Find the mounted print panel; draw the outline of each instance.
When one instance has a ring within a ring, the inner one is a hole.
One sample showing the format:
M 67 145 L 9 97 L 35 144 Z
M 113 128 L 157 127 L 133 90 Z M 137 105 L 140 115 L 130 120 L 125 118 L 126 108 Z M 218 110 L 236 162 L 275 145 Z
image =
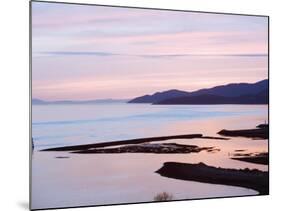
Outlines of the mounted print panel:
M 30 140 L 31 156 L 30 172 L 31 178 L 31 210 L 153 202 L 261 195 L 269 195 L 269 156 L 268 152 L 269 130 L 268 30 L 269 16 L 169 10 L 83 4 L 31 1 L 31 104 L 31 136 Z

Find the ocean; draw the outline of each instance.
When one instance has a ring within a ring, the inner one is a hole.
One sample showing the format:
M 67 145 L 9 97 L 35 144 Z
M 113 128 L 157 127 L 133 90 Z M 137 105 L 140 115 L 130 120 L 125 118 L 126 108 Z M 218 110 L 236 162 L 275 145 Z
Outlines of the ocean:
M 43 152 L 39 150 L 55 147 L 112 141 L 159 136 L 201 133 L 205 136 L 220 136 L 216 133 L 223 129 L 241 129 L 254 128 L 260 124 L 268 121 L 268 105 L 159 105 L 116 103 L 97 103 L 99 104 L 61 105 L 32 105 L 32 132 L 35 148 L 32 154 L 32 208 L 64 207 L 142 202 L 151 201 L 156 194 L 165 191 L 173 195 L 173 199 L 186 199 L 249 195 L 257 195 L 256 191 L 245 188 L 172 179 L 163 177 L 155 173 L 166 161 L 173 161 L 191 163 L 203 162 L 208 165 L 227 168 L 247 168 L 267 171 L 269 166 L 243 162 L 230 159 L 235 150 L 245 150 L 249 152 L 268 152 L 267 140 L 256 140 L 244 138 L 232 138 L 228 140 L 193 139 L 181 140 L 169 140 L 164 142 L 175 142 L 185 144 L 192 144 L 200 146 L 211 146 L 221 149 L 215 153 L 204 152 L 185 154 L 75 154 L 65 152 Z M 55 158 L 61 155 L 68 158 L 62 159 Z

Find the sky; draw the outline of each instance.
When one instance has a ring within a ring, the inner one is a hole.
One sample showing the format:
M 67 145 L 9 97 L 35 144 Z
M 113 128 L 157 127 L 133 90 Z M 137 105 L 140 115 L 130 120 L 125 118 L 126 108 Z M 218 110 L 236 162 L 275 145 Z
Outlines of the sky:
M 32 97 L 47 100 L 64 100 L 115 99 L 130 99 L 138 96 L 171 89 L 190 91 L 231 83 L 247 82 L 251 83 L 268 78 L 267 61 L 268 41 L 268 19 L 265 17 L 170 11 L 82 5 L 36 2 L 32 2 Z

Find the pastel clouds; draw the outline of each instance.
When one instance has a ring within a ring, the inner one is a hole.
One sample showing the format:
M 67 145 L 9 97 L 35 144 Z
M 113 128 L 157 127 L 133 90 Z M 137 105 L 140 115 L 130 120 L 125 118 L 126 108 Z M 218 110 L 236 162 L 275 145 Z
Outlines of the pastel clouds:
M 253 82 L 267 77 L 267 35 L 267 17 L 261 17 L 213 14 L 156 10 L 133 9 L 110 7 L 77 5 L 33 2 L 32 26 L 33 62 L 33 96 L 45 99 L 84 99 L 107 98 L 129 98 L 142 94 L 174 88 L 189 90 L 231 82 Z

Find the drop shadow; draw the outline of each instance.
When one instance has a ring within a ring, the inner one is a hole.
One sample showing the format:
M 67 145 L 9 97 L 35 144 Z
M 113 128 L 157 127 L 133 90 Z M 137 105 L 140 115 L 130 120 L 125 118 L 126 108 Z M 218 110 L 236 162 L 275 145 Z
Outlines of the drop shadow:
M 18 202 L 18 204 L 17 202 L 18 206 L 25 210 L 29 210 L 29 203 L 27 202 Z

